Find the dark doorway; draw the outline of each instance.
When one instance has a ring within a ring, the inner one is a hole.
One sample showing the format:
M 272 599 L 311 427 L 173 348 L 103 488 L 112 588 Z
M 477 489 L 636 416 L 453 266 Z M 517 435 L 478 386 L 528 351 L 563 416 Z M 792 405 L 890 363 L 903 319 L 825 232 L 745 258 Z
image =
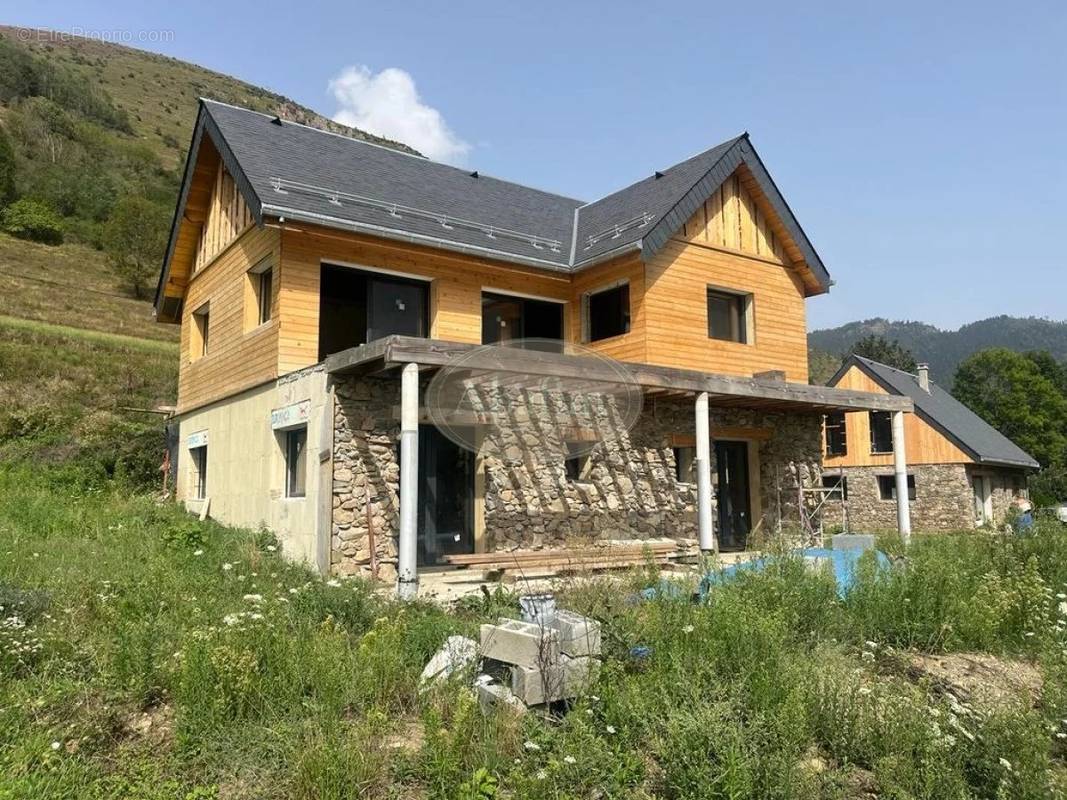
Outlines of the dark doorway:
M 717 493 L 718 511 L 718 535 L 720 550 L 741 550 L 745 548 L 751 528 L 751 516 L 749 491 L 748 444 L 742 441 L 715 441 L 718 485 Z
M 319 361 L 331 354 L 393 334 L 426 337 L 428 328 L 428 283 L 339 266 L 325 264 L 321 266 L 319 325 Z
M 553 340 L 563 340 L 563 304 L 485 292 L 482 296 L 482 344 L 498 344 L 525 338 L 539 338 Z
M 418 527 L 418 565 L 432 565 L 440 563 L 443 555 L 474 553 L 473 520 L 474 480 L 475 458 L 472 452 L 455 444 L 432 425 L 421 425 L 419 431 L 419 504 Z

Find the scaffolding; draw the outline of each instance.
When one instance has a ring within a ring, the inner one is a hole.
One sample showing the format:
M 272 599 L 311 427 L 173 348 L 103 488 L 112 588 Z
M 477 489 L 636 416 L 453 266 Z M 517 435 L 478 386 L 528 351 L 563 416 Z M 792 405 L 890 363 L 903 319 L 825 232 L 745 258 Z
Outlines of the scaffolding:
M 824 507 L 831 501 L 840 503 L 841 515 L 841 533 L 851 533 L 846 483 L 843 471 L 834 476 L 823 472 L 823 484 L 819 486 L 804 486 L 802 482 L 798 482 L 797 491 L 798 510 L 802 534 L 808 543 L 813 545 L 821 542 L 824 534 Z M 827 483 L 826 478 L 837 478 L 833 483 Z

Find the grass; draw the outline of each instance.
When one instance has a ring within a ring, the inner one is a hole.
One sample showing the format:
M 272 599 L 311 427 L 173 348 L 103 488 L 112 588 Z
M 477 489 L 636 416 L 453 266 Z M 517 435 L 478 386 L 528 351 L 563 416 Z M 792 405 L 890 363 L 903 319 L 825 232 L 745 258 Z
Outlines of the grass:
M 478 598 L 449 612 L 428 605 L 399 605 L 358 582 L 326 582 L 279 557 L 271 535 L 198 522 L 167 506 L 109 484 L 85 491 L 26 467 L 0 467 L 0 601 L 6 621 L 0 628 L 0 797 L 176 798 L 810 798 L 884 797 L 907 798 L 1062 798 L 1067 710 L 1063 594 L 1067 567 L 1067 532 L 1057 527 L 1022 540 L 970 536 L 917 539 L 904 566 L 886 575 L 864 570 L 853 593 L 841 601 L 828 577 L 792 560 L 714 590 L 706 604 L 667 598 L 636 604 L 627 595 L 655 577 L 640 570 L 624 586 L 604 581 L 561 587 L 561 603 L 602 619 L 606 652 L 597 683 L 557 720 L 482 713 L 461 684 L 420 692 L 417 675 L 428 658 L 450 633 L 473 634 L 479 622 L 517 609 L 506 592 Z M 1043 700 L 986 708 L 949 699 L 935 684 L 912 679 L 899 665 L 904 648 L 987 651 L 1036 663 L 1045 677 Z M 647 658 L 630 655 L 637 643 L 650 649 Z

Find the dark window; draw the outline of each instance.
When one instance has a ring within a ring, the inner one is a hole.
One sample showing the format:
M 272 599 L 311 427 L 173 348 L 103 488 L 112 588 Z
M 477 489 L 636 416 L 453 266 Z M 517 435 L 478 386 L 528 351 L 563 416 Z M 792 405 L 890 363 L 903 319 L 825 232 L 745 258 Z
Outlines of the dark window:
M 207 465 L 207 445 L 190 449 L 190 454 L 192 459 L 193 477 L 194 499 L 202 500 L 206 497 Z
M 560 341 L 563 337 L 563 305 L 558 303 L 487 293 L 482 294 L 482 344 L 496 344 L 524 338 L 536 338 Z
M 729 293 L 708 289 L 707 294 L 708 334 L 710 338 L 741 343 L 746 343 L 747 339 L 746 311 L 747 298 L 743 295 Z
M 306 461 L 307 427 L 296 428 L 285 433 L 286 492 L 286 497 L 304 497 L 306 492 Z
M 675 470 L 676 480 L 681 483 L 695 483 L 696 479 L 695 472 L 695 447 L 691 446 L 673 448 L 675 463 Z
M 323 265 L 321 271 L 320 292 L 319 361 L 331 354 L 390 335 L 426 336 L 429 328 L 428 315 L 427 286 L 425 282 L 387 276 L 346 267 Z
M 846 419 L 844 412 L 835 412 L 825 416 L 825 428 L 826 456 L 843 456 L 847 454 Z
M 272 303 L 272 279 L 273 277 L 271 268 L 269 266 L 256 276 L 257 290 L 258 316 L 258 324 L 262 325 L 271 319 Z
M 588 341 L 595 341 L 625 334 L 630 331 L 630 297 L 628 283 L 614 288 L 587 295 Z
M 209 307 L 206 305 L 192 314 L 195 325 L 195 335 L 193 343 L 193 358 L 198 358 L 208 354 L 209 338 Z
M 567 478 L 571 481 L 583 481 L 588 479 L 591 464 L 589 455 L 586 451 L 586 446 L 579 444 L 571 443 L 567 443 L 566 447 L 568 456 L 565 461 L 565 470 Z
M 824 475 L 822 478 L 822 487 L 829 490 L 825 496 L 827 500 L 833 500 L 840 501 L 848 499 L 847 477 L 834 475 Z
M 870 411 L 869 415 L 871 454 L 887 454 L 893 452 L 892 429 L 892 423 L 891 412 L 881 411 Z
M 880 499 L 888 501 L 896 499 L 896 487 L 894 475 L 877 475 Z M 908 498 L 910 502 L 916 500 L 915 476 L 910 474 L 907 476 Z

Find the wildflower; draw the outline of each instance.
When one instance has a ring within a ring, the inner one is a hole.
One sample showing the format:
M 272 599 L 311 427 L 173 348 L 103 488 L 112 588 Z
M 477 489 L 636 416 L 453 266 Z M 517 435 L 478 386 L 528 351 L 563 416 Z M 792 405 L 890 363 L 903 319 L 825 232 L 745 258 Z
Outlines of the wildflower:
M 223 571 L 228 571 L 232 570 L 233 566 L 233 564 L 232 564 L 228 562 L 222 564 L 222 567 L 221 567 Z
M 591 695 L 590 697 L 591 701 L 595 702 L 599 702 L 600 698 L 599 697 L 595 695 Z M 1065 724 L 1067 724 L 1067 720 L 1065 720 Z
M 692 633 L 695 629 L 693 625 L 687 625 L 682 628 L 683 633 L 687 634 Z
M 1063 740 L 1063 739 L 1067 739 L 1067 733 L 1059 732 L 1055 734 L 1055 738 Z
M 242 597 L 244 601 L 254 603 L 260 603 L 263 599 L 262 595 L 258 594 L 246 594 Z
M 595 712 L 591 709 L 586 709 L 585 711 L 586 715 L 592 716 L 594 713 Z
M 538 770 L 535 776 L 537 780 L 545 780 L 547 776 L 546 770 Z
M 53 741 L 50 746 L 53 751 L 57 751 L 61 748 L 61 743 L 58 741 Z
M 869 649 L 873 651 L 878 649 L 878 643 L 870 640 L 866 640 L 865 644 Z
M 526 750 L 531 751 L 538 751 L 541 749 L 539 745 L 531 740 L 526 740 L 523 745 Z
M 194 551 L 192 555 L 196 557 L 202 556 L 204 552 L 203 549 L 198 549 Z
M 1030 638 L 1034 636 L 1034 632 L 1029 631 L 1024 633 L 1025 638 Z
M 1067 593 L 1066 593 L 1061 592 L 1056 594 L 1056 598 L 1060 600 L 1067 600 Z
M 862 652 L 861 656 L 864 661 L 873 663 L 875 660 L 875 654 L 872 652 L 866 650 Z
M 615 728 L 611 725 L 607 725 L 609 726 L 606 726 L 606 731 L 609 735 L 613 735 L 617 732 Z
M 294 595 L 298 594 L 298 589 L 294 588 L 290 588 L 288 591 L 289 594 Z
M 240 614 L 228 614 L 223 617 L 223 623 L 228 626 L 232 626 L 237 624 L 240 622 L 241 616 Z
M 328 586 L 337 588 L 341 586 L 341 582 L 336 579 L 331 579 L 326 582 L 327 587 Z
M 998 760 L 999 764 L 1008 771 L 1012 771 L 1013 768 L 1011 762 L 1001 756 Z
M 1063 601 L 1058 604 L 1058 608 L 1059 614 L 1063 616 L 1067 616 L 1067 601 Z
M 576 764 L 576 759 L 572 756 L 568 755 L 563 758 L 564 762 L 568 764 Z
M 859 688 L 858 691 L 859 694 L 864 696 L 872 694 L 872 690 L 868 687 L 864 686 Z
M 274 545 L 267 545 L 266 548 L 267 551 L 272 553 L 276 551 L 277 547 Z
M 249 614 L 249 618 L 253 620 L 261 620 L 264 618 L 263 614 L 257 612 L 253 612 Z

